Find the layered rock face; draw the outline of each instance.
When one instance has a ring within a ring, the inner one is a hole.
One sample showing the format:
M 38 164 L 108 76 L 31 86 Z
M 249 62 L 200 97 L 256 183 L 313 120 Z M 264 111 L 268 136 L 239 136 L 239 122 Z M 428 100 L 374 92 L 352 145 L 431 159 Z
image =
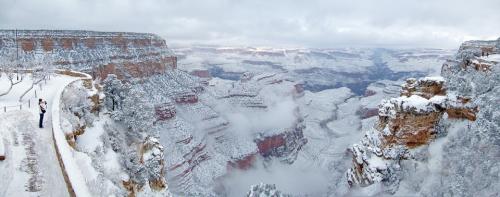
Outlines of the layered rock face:
M 295 126 L 291 128 L 287 131 L 278 134 L 267 136 L 264 135 L 259 137 L 255 140 L 257 144 L 259 154 L 265 157 L 274 157 L 279 158 L 284 161 L 288 163 L 293 163 L 297 156 L 299 150 L 307 143 L 307 139 L 304 137 L 303 130 L 305 127 L 302 119 L 298 119 L 298 121 Z
M 133 84 L 131 88 L 143 91 L 145 100 L 154 106 L 155 123 L 151 130 L 157 132 L 160 137 L 160 142 L 169 152 L 165 157 L 166 178 L 172 192 L 179 194 L 191 196 L 211 196 L 224 194 L 224 188 L 219 188 L 220 180 L 227 176 L 234 170 L 246 170 L 254 166 L 260 157 L 271 159 L 275 158 L 284 162 L 293 163 L 302 147 L 307 141 L 303 134 L 304 125 L 299 111 L 292 108 L 293 118 L 290 123 L 284 127 L 254 131 L 256 135 L 241 136 L 241 131 L 235 129 L 233 125 L 240 124 L 238 119 L 231 119 L 234 113 L 263 115 L 275 109 L 268 107 L 266 95 L 276 90 L 283 90 L 290 99 L 294 99 L 295 91 L 295 83 L 283 80 L 283 76 L 272 74 L 265 74 L 256 76 L 248 75 L 242 81 L 234 82 L 223 81 L 228 85 L 206 86 L 202 80 L 182 71 L 174 69 L 162 74 L 148 77 Z
M 160 37 L 153 34 L 135 33 L 109 32 L 54 30 L 2 30 L 0 33 L 0 61 L 15 64 L 19 64 L 25 67 L 34 67 L 42 65 L 53 65 L 60 68 L 69 68 L 75 70 L 84 71 L 92 74 L 94 78 L 98 78 L 105 79 L 108 74 L 116 74 L 119 78 L 138 77 L 144 77 L 165 72 L 166 68 L 176 68 L 177 63 L 177 59 L 167 47 L 165 40 Z
M 494 41 L 470 41 L 463 44 L 454 59 L 446 61 L 442 68 L 441 77 L 430 77 L 418 79 L 410 79 L 403 85 L 400 97 L 382 101 L 378 110 L 378 122 L 373 129 L 367 131 L 359 144 L 354 144 L 349 150 L 353 156 L 353 163 L 347 174 L 347 181 L 351 187 L 364 187 L 376 184 L 381 187 L 370 187 L 377 192 L 385 192 L 403 195 L 414 194 L 428 196 L 473 196 L 478 195 L 485 196 L 498 194 L 496 188 L 500 184 L 498 180 L 500 159 L 498 159 L 500 138 L 498 134 L 500 130 L 498 98 L 500 81 L 498 56 L 500 40 Z M 435 139 L 439 139 L 441 143 L 433 144 Z

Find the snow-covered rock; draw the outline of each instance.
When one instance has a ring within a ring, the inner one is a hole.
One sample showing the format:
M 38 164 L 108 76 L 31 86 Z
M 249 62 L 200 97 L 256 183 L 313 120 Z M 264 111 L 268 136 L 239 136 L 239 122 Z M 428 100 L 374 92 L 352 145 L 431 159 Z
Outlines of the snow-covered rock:
M 253 185 L 252 185 L 250 190 L 247 194 L 246 196 L 249 197 L 288 197 L 291 195 L 284 194 L 278 190 L 274 184 L 269 184 L 259 183 L 261 184 Z
M 417 80 L 413 78 L 407 79 L 405 84 L 402 87 L 401 95 L 408 96 L 414 95 L 418 95 L 420 96 L 428 99 L 436 95 L 444 95 L 446 91 L 446 89 L 444 86 L 445 81 L 442 77 L 438 76 L 439 77 L 425 77 Z
M 347 175 L 348 183 L 352 186 L 356 185 L 367 186 L 376 183 L 382 183 L 384 186 L 384 191 L 392 193 L 396 192 L 402 177 L 402 168 L 399 161 L 415 158 L 413 149 L 429 144 L 434 139 L 439 132 L 444 133 L 438 126 L 444 113 L 448 113 L 447 117 L 466 118 L 470 116 L 475 116 L 476 109 L 464 103 L 457 102 L 453 94 L 447 95 L 445 87 L 445 80 L 441 77 L 427 77 L 419 79 L 408 79 L 402 89 L 400 97 L 387 100 L 383 100 L 379 106 L 378 115 L 378 122 L 375 128 L 368 130 L 359 144 L 355 144 L 349 149 L 353 157 L 353 166 L 348 170 Z
M 499 64 L 484 56 L 498 54 L 499 39 L 494 41 L 469 41 L 463 44 L 454 59 L 446 61 L 442 68 L 441 77 L 431 77 L 407 80 L 402 89 L 401 97 L 383 101 L 379 109 L 379 120 L 375 127 L 367 131 L 361 142 L 352 146 L 350 150 L 353 156 L 353 163 L 347 174 L 347 180 L 351 186 L 373 187 L 373 185 L 381 185 L 375 195 L 385 192 L 401 195 L 443 196 L 450 195 L 470 196 L 479 195 L 498 195 L 496 188 L 499 184 L 498 179 L 494 178 L 499 170 L 495 167 L 500 161 L 495 155 L 499 151 L 489 154 L 484 154 L 484 150 L 497 146 L 499 126 L 497 109 L 498 105 Z M 471 171 L 472 168 L 494 170 L 493 175 L 483 171 Z
M 131 157 L 125 162 L 126 170 L 132 172 L 129 180 L 125 180 L 122 182 L 124 187 L 128 190 L 128 195 L 136 196 L 171 196 L 165 178 L 165 173 L 164 148 L 161 146 L 159 141 L 154 137 L 148 136 L 142 144 L 138 145 L 138 150 L 132 150 L 128 156 Z

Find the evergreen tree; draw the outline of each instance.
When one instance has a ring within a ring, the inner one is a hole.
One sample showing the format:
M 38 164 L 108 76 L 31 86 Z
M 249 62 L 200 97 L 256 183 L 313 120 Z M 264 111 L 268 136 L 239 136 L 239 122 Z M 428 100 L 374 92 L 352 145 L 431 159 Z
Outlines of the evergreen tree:
M 122 116 L 125 123 L 130 129 L 136 133 L 142 133 L 149 132 L 152 128 L 153 124 L 155 120 L 154 108 L 153 104 L 148 101 L 145 97 L 145 93 L 143 90 L 136 88 L 132 88 L 128 93 L 126 98 L 123 101 Z M 143 139 L 142 137 L 139 139 Z
M 116 75 L 113 74 L 109 74 L 105 80 L 103 82 L 104 85 L 103 90 L 105 94 L 105 97 L 104 104 L 107 109 L 112 111 L 114 112 L 117 110 L 122 109 L 122 102 L 127 94 L 129 88 L 128 84 L 126 84 L 122 83 L 122 81 L 118 79 Z

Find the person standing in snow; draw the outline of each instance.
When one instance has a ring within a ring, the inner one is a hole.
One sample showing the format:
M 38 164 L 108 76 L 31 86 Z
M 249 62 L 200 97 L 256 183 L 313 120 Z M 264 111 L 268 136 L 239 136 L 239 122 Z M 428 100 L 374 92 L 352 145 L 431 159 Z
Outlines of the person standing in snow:
M 40 116 L 39 123 L 39 128 L 43 128 L 43 121 L 44 115 L 46 112 L 46 107 L 47 103 L 48 102 L 44 101 L 40 98 L 39 101 Z

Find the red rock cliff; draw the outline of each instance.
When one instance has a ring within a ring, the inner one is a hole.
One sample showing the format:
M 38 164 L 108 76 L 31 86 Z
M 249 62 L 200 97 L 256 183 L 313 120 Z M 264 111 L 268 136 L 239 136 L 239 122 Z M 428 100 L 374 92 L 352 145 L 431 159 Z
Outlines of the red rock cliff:
M 150 76 L 156 74 L 162 73 L 168 68 L 176 68 L 177 63 L 177 59 L 167 47 L 165 40 L 155 34 L 115 32 L 74 31 L 60 30 L 2 30 L 0 33 L 0 61 L 8 62 L 15 64 L 16 61 L 23 66 L 29 67 L 53 65 L 57 67 L 66 68 L 83 71 L 91 74 L 96 78 L 105 78 L 108 74 L 112 73 L 116 74 L 119 78 L 126 78 L 131 77 L 138 78 Z

